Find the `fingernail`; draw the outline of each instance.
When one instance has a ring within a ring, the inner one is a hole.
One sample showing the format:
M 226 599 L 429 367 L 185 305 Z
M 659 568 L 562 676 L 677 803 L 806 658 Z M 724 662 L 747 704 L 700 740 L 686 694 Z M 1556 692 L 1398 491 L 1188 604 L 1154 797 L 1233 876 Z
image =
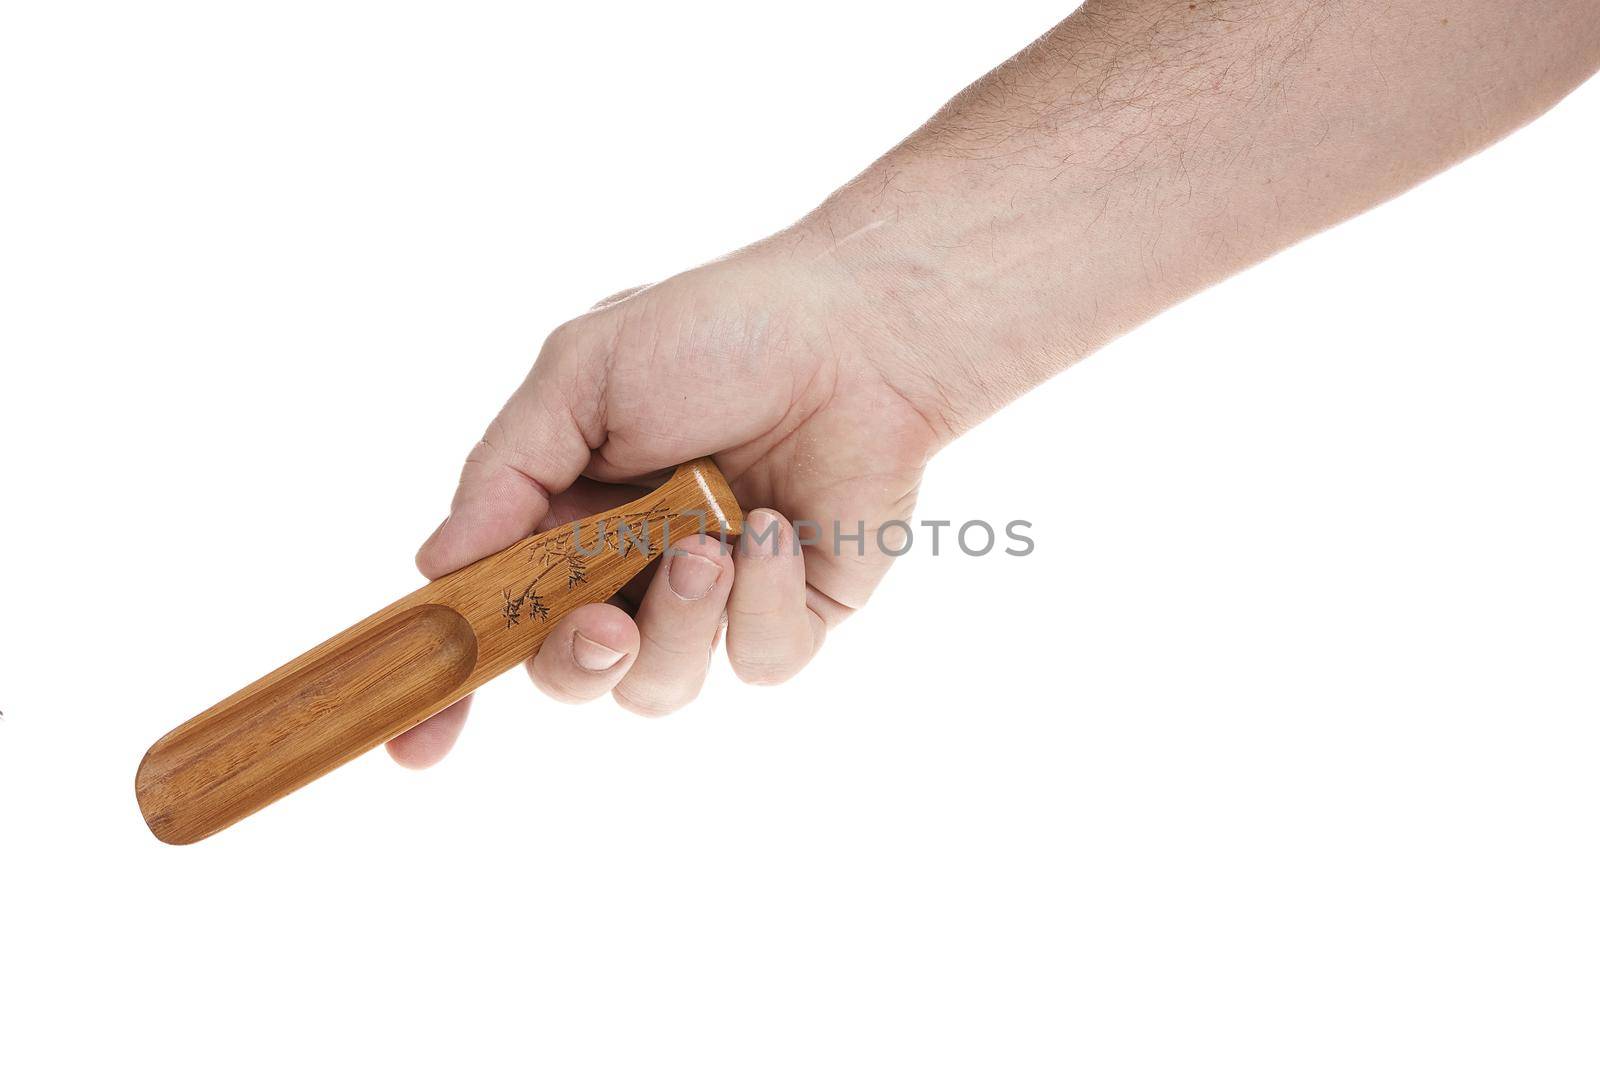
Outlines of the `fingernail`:
M 679 552 L 670 556 L 668 563 L 668 581 L 673 591 L 686 600 L 697 600 L 707 595 L 716 582 L 720 572 L 719 566 L 708 558 L 695 554 Z
M 781 534 L 777 516 L 772 512 L 764 510 L 756 510 L 746 515 L 745 528 L 740 539 L 740 547 L 747 556 L 776 556 L 779 551 L 779 542 Z
M 591 672 L 601 672 L 609 669 L 622 659 L 625 653 L 587 638 L 580 633 L 574 633 L 572 648 L 573 657 L 580 667 Z

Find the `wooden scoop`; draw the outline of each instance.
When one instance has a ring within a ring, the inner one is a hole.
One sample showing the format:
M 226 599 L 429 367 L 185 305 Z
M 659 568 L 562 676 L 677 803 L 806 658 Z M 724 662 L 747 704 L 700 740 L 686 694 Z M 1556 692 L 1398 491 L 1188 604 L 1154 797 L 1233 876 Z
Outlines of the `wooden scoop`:
M 424 586 L 290 662 L 167 734 L 150 748 L 136 773 L 136 795 L 145 820 L 156 837 L 170 844 L 191 844 L 219 831 L 435 714 L 536 652 L 563 614 L 582 604 L 607 600 L 673 541 L 699 532 L 738 535 L 743 515 L 724 478 L 709 458 L 681 465 L 665 484 L 630 504 L 534 536 Z

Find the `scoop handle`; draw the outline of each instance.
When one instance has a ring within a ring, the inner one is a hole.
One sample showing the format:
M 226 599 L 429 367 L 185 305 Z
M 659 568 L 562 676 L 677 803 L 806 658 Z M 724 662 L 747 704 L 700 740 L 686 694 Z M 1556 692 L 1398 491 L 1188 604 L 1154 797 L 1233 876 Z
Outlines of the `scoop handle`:
M 577 606 L 607 600 L 675 540 L 700 532 L 735 536 L 742 530 L 743 512 L 713 461 L 701 459 L 680 466 L 666 483 L 631 503 L 537 534 L 428 584 L 310 650 L 163 736 L 148 750 L 136 774 L 136 795 L 147 825 L 158 839 L 175 845 L 196 842 L 236 822 L 449 706 L 500 673 L 532 656 L 562 617 Z

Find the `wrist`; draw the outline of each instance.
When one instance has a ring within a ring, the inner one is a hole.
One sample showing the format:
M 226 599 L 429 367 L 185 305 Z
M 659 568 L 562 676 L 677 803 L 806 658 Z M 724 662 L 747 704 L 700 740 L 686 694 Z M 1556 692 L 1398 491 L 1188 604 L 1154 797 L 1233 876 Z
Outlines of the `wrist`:
M 1092 261 L 1082 241 L 1069 250 L 1060 237 L 1067 228 L 1055 206 L 1017 177 L 934 158 L 902 146 L 843 188 L 785 234 L 791 254 L 833 277 L 842 315 L 868 333 L 886 376 L 950 439 L 960 434 L 1032 387 L 1103 344 L 1113 333 L 1090 313 L 1100 308 L 1073 277 Z

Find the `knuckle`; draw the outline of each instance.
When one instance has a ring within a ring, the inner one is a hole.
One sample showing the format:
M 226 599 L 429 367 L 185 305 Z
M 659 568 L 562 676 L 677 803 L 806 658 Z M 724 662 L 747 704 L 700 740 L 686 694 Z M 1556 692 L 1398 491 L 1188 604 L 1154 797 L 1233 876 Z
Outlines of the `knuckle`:
M 695 635 L 680 635 L 655 625 L 640 628 L 640 658 L 676 666 L 682 663 L 690 663 L 707 658 L 708 644 L 703 638 L 697 640 Z
M 790 606 L 783 600 L 774 596 L 769 597 L 750 594 L 735 598 L 738 602 L 729 604 L 728 614 L 731 622 L 750 630 L 767 631 L 779 629 L 790 612 Z
M 572 350 L 575 346 L 575 342 L 579 327 L 578 320 L 568 320 L 554 328 L 547 336 L 541 349 L 541 356 L 548 354 L 553 355 L 559 355 Z
M 730 662 L 737 677 L 748 685 L 769 686 L 780 684 L 792 678 L 803 667 L 803 660 L 790 657 L 735 655 L 730 649 Z
M 564 685 L 547 680 L 541 680 L 540 685 L 541 690 L 549 697 L 562 703 L 575 705 L 592 701 L 599 694 L 583 693 L 579 692 Z
M 626 299 L 649 287 L 647 283 L 626 288 L 611 294 L 592 305 L 591 310 L 602 309 Z
M 613 696 L 619 705 L 632 712 L 648 717 L 660 717 L 671 713 L 689 704 L 700 693 L 704 674 L 690 678 L 642 682 L 636 679 L 627 678 L 613 690 Z
M 498 428 L 499 418 L 491 425 L 469 453 L 464 463 L 462 475 L 465 480 L 475 470 L 481 471 L 485 468 L 491 468 L 497 464 L 498 449 L 494 439 L 503 439 L 503 432 Z
M 604 688 L 594 691 L 585 691 L 530 665 L 529 672 L 537 688 L 548 697 L 564 704 L 577 704 L 588 703 L 604 693 Z
M 463 469 L 463 480 L 475 475 L 480 478 L 489 477 L 502 467 L 514 467 L 521 458 L 514 444 L 515 438 L 504 411 L 496 415 L 467 456 Z
M 681 699 L 656 691 L 639 688 L 627 688 L 619 687 L 613 691 L 613 696 L 618 705 L 626 710 L 639 715 L 652 718 L 665 716 L 679 709 L 687 703 L 687 699 Z
M 730 628 L 728 643 L 729 660 L 737 677 L 744 683 L 763 686 L 775 685 L 788 681 L 805 667 L 821 644 L 821 628 L 814 624 L 803 626 L 795 622 L 780 626 L 750 627 L 746 618 L 743 631 L 736 626 Z

